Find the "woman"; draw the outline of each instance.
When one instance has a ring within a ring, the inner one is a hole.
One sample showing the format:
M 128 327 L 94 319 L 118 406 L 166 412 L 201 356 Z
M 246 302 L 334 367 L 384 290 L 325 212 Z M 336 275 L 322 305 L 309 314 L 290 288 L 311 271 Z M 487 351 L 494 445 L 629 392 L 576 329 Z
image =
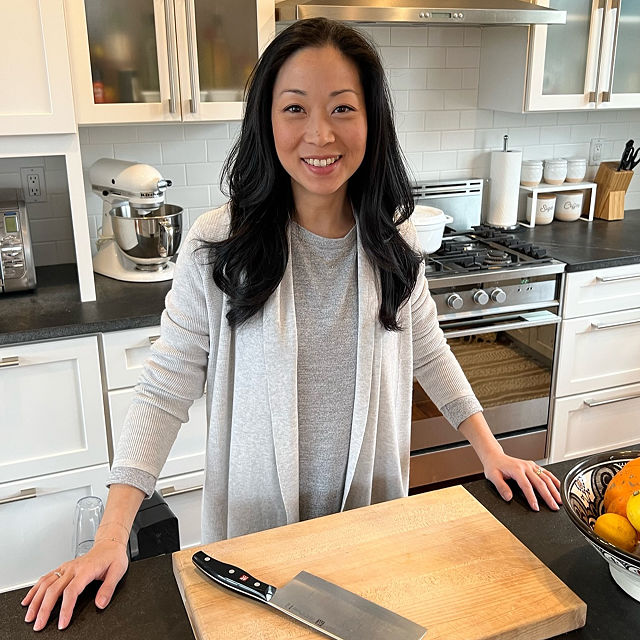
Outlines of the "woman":
M 158 474 L 192 402 L 207 388 L 209 431 L 203 506 L 203 543 L 235 536 L 407 495 L 408 488 L 411 393 L 414 374 L 446 417 L 470 441 L 482 461 L 486 475 L 506 500 L 512 497 L 504 478 L 516 478 L 533 509 L 538 509 L 534 488 L 553 510 L 560 501 L 557 479 L 533 463 L 506 456 L 485 422 L 479 404 L 438 327 L 435 306 L 429 294 L 414 228 L 408 220 L 414 205 L 394 130 L 388 94 L 380 61 L 371 45 L 357 32 L 338 23 L 316 19 L 296 23 L 280 34 L 265 51 L 250 80 L 242 132 L 225 167 L 231 197 L 228 205 L 197 219 L 182 248 L 162 319 L 162 333 L 139 384 L 114 460 L 106 511 L 91 552 L 42 577 L 23 601 L 29 605 L 26 619 L 42 629 L 54 604 L 62 594 L 59 628 L 68 625 L 77 596 L 94 578 L 103 581 L 95 603 L 104 609 L 127 566 L 126 543 L 131 524 L 144 496 L 152 494 Z

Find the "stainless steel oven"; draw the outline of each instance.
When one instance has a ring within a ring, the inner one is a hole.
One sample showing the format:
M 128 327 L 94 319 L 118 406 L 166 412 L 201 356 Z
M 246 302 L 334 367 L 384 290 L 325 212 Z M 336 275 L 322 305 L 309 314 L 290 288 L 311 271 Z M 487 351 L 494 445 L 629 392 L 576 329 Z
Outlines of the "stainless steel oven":
M 438 252 L 427 257 L 425 269 L 431 293 L 438 311 L 438 319 L 448 341 L 483 408 L 487 422 L 507 453 L 527 459 L 540 460 L 545 458 L 548 445 L 548 423 L 556 341 L 560 320 L 561 278 L 565 265 L 547 256 L 545 251 L 522 240 L 515 234 L 480 225 L 475 225 L 465 233 L 455 233 L 444 240 Z M 410 484 L 412 488 L 456 481 L 482 472 L 482 466 L 471 446 L 445 419 L 416 380 L 413 391 Z

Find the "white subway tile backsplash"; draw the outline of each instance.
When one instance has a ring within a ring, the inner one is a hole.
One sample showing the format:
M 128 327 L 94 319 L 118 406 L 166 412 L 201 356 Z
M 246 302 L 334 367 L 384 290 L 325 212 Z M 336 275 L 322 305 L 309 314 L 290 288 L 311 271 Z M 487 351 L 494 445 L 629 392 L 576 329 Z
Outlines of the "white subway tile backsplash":
M 425 127 L 425 112 L 421 111 L 409 111 L 405 112 L 397 112 L 395 117 L 396 127 L 398 131 L 408 131 L 412 132 L 419 131 L 424 131 Z
M 588 157 L 589 154 L 590 142 L 585 143 L 569 144 L 562 144 L 554 145 L 554 157 Z
M 524 126 L 526 123 L 526 119 L 524 114 L 495 111 L 494 114 L 494 127 L 504 127 L 506 128 Z
M 410 171 L 415 175 L 422 171 L 422 152 L 412 152 L 404 154 L 409 166 Z
M 185 163 L 202 162 L 207 159 L 207 149 L 205 140 L 191 140 L 180 142 L 165 142 L 161 143 L 163 161 L 167 163 Z
M 0 173 L 0 189 L 9 188 L 19 188 L 21 184 L 21 177 L 20 173 L 14 173 L 9 172 L 5 173 Z
M 444 109 L 472 109 L 477 107 L 477 90 L 472 90 L 461 89 L 459 90 L 449 90 L 445 91 L 444 102 Z
M 441 132 L 419 132 L 417 133 L 413 133 L 407 137 L 406 144 L 403 145 L 405 152 L 439 150 L 441 141 Z
M 543 160 L 547 158 L 552 158 L 554 154 L 554 149 L 553 145 L 541 145 L 535 146 L 528 146 L 523 149 L 523 160 Z
M 56 218 L 38 219 L 30 220 L 31 230 L 34 244 L 42 241 L 51 242 L 61 240 L 66 240 L 73 237 L 71 218 L 69 216 L 62 218 Z
M 171 123 L 165 123 L 156 125 L 148 124 L 142 125 L 138 127 L 138 137 L 139 141 L 144 142 L 184 141 L 184 126 L 179 124 Z
M 427 88 L 427 71 L 423 69 L 388 69 L 389 86 L 393 90 L 419 90 Z
M 102 144 L 98 145 L 90 144 L 81 145 L 81 153 L 82 165 L 84 169 L 88 169 L 94 162 L 103 157 L 110 158 L 114 158 L 114 147 L 110 144 Z
M 469 131 L 446 131 L 442 132 L 441 145 L 442 150 L 450 149 L 454 150 L 463 149 L 472 149 L 474 145 L 475 132 L 471 130 Z
M 171 180 L 172 184 L 172 187 L 182 186 L 186 186 L 187 182 L 186 177 L 186 170 L 188 165 L 178 163 L 174 164 L 161 164 L 156 167 L 161 174 L 166 179 Z M 171 189 L 168 192 L 169 195 L 171 193 Z
M 480 47 L 466 47 L 448 47 L 446 50 L 446 67 L 450 69 L 475 68 L 479 68 L 480 54 Z
M 474 129 L 493 128 L 493 111 L 485 110 L 465 110 L 460 112 L 460 127 L 464 129 Z
M 465 27 L 434 27 L 436 26 L 427 28 L 428 34 L 428 42 L 429 46 L 464 46 L 465 31 Z
M 71 240 L 66 240 L 64 241 L 57 241 L 56 244 L 57 256 L 58 264 L 76 263 L 76 258 L 74 242 Z
M 571 142 L 589 142 L 592 138 L 600 136 L 600 131 L 601 125 L 597 124 L 585 124 L 583 125 L 573 125 L 571 128 Z
M 392 91 L 393 106 L 396 111 L 409 111 L 409 90 L 403 90 L 401 91 Z
M 428 111 L 433 110 L 440 110 L 444 109 L 444 91 L 424 90 L 419 91 L 409 91 L 409 110 L 424 110 Z
M 373 42 L 379 46 L 387 46 L 391 44 L 390 37 L 390 27 L 362 26 L 357 27 L 367 35 Z
M 437 169 L 441 170 L 455 169 L 457 161 L 457 151 L 442 151 L 438 152 L 423 152 L 423 170 L 433 170 Z
M 460 112 L 455 110 L 449 111 L 430 111 L 426 113 L 424 130 L 456 130 L 460 128 Z
M 222 162 L 212 162 L 210 163 L 191 163 L 186 165 L 187 181 L 188 185 L 202 185 L 219 184 L 220 180 L 220 174 L 223 164 Z
M 484 150 L 499 149 L 503 148 L 503 137 L 505 134 L 505 129 L 497 129 L 479 129 L 475 131 L 475 148 Z
M 160 143 L 130 143 L 126 144 L 113 144 L 114 153 L 114 157 L 125 160 L 149 164 L 155 166 L 163 161 Z
M 607 123 L 619 121 L 617 116 L 619 112 L 610 110 L 599 110 L 597 111 L 591 111 L 587 113 L 588 117 L 587 119 L 588 123 Z
M 475 68 L 476 69 L 462 69 L 462 89 L 473 89 L 477 90 L 479 86 L 479 69 Z
M 557 124 L 557 113 L 529 113 L 525 115 L 525 121 L 527 126 L 552 126 Z
M 186 123 L 184 126 L 184 136 L 185 140 L 226 139 L 230 137 L 229 132 L 229 125 L 225 122 L 218 122 L 214 123 Z
M 588 121 L 588 113 L 584 112 L 558 112 L 558 124 L 561 125 L 570 124 L 568 125 L 586 124 Z
M 481 44 L 482 32 L 480 27 L 466 27 L 464 30 L 464 46 L 475 47 L 479 47 Z
M 217 185 L 209 185 L 210 199 L 210 204 L 213 209 L 222 205 L 228 201 L 228 197 L 226 193 Z
M 390 34 L 390 43 L 393 45 L 426 46 L 428 30 L 421 26 L 392 26 Z
M 89 141 L 91 144 L 118 143 L 130 143 L 139 140 L 138 135 L 138 128 L 125 125 L 111 126 L 113 125 L 93 126 L 89 131 Z
M 409 47 L 392 46 L 388 47 L 381 47 L 379 50 L 385 68 L 401 68 L 405 69 L 409 67 Z
M 412 68 L 422 68 L 426 69 L 433 68 L 442 68 L 445 66 L 446 54 L 446 48 L 442 47 L 409 47 L 409 66 Z
M 459 151 L 457 155 L 457 169 L 470 169 L 486 165 L 488 169 L 490 153 L 485 151 L 475 150 L 469 150 L 467 151 Z
M 462 69 L 427 69 L 427 81 L 426 88 L 431 90 L 444 89 L 462 89 Z
M 172 187 L 170 192 L 171 198 L 171 203 L 184 208 L 191 207 L 198 207 L 207 206 L 210 204 L 209 191 L 209 187 L 205 185 L 203 186 L 198 186 Z
M 508 148 L 522 148 L 523 146 L 540 144 L 540 128 L 536 127 L 517 127 L 515 128 L 509 128 L 508 133 L 509 137 Z
M 540 127 L 540 144 L 554 144 L 570 142 L 571 140 L 571 126 L 550 126 L 548 127 Z
M 232 146 L 233 142 L 232 140 L 226 140 L 221 139 L 217 140 L 210 140 L 206 141 L 207 155 L 207 160 L 217 162 L 224 161 L 226 158 Z
M 601 124 L 600 133 L 600 137 L 607 139 L 628 139 L 630 136 L 630 130 L 631 128 L 629 123 L 608 123 L 604 124 Z

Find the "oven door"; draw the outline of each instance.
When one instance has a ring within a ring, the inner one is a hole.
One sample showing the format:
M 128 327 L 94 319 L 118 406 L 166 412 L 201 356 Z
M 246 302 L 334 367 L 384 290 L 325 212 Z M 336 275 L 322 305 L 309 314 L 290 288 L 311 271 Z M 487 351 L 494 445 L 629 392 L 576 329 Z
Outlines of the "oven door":
M 552 374 L 557 330 L 561 318 L 548 309 L 518 314 L 506 314 L 481 318 L 440 322 L 447 340 L 483 408 L 486 420 L 508 454 L 540 461 L 546 455 L 548 420 Z M 482 466 L 465 438 L 449 424 L 429 398 L 427 391 L 414 379 L 412 411 L 411 466 L 410 486 L 414 487 L 469 476 L 482 471 Z

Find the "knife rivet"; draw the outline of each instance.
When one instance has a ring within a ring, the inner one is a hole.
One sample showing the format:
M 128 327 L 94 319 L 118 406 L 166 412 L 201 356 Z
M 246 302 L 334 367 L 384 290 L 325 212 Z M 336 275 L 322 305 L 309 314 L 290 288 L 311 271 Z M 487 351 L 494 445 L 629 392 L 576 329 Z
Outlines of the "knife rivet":
M 229 572 L 231 574 L 235 573 L 235 570 L 234 569 L 230 569 Z
M 258 587 L 262 584 L 259 582 L 255 582 L 254 585 L 254 587 Z
M 209 557 L 205 557 L 204 560 L 205 562 L 209 562 L 210 560 L 210 558 Z

